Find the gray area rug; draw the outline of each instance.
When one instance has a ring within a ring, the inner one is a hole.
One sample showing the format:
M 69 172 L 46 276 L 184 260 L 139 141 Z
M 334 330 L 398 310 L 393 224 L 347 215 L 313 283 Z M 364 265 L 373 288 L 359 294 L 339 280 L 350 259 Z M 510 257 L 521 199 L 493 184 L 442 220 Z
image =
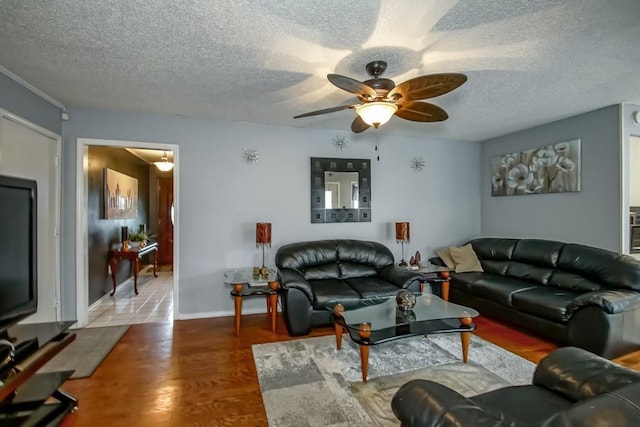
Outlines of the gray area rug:
M 403 384 L 412 379 L 430 379 L 446 385 L 466 396 L 474 395 L 510 385 L 530 384 L 535 364 L 473 335 L 469 352 L 469 364 L 461 363 L 461 346 L 459 334 L 443 334 L 424 337 L 414 337 L 370 347 L 368 383 L 361 382 L 360 358 L 358 346 L 345 337 L 341 351 L 336 350 L 335 336 L 315 337 L 284 342 L 253 345 L 252 349 L 269 425 L 274 427 L 353 426 L 400 426 L 393 414 L 390 404 L 395 391 Z
M 118 326 L 88 328 L 73 330 L 69 331 L 76 334 L 76 339 L 67 347 L 41 368 L 38 372 L 48 372 L 68 370 L 75 370 L 71 378 L 82 378 L 91 376 L 96 369 L 129 328 L 129 325 Z

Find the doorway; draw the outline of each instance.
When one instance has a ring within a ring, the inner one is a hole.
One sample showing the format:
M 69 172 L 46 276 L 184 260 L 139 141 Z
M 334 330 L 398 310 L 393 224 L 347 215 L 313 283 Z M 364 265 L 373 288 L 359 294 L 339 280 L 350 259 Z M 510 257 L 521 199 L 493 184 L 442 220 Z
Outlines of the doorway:
M 128 151 L 140 150 L 164 150 L 173 153 L 173 168 L 171 182 L 174 187 L 171 192 L 174 209 L 174 224 L 172 224 L 173 238 L 166 240 L 171 247 L 169 251 L 172 255 L 173 267 L 170 271 L 158 272 L 159 279 L 154 278 L 150 270 L 142 270 L 138 279 L 138 284 L 142 284 L 141 279 L 153 281 L 145 292 L 139 288 L 140 294 L 136 295 L 132 292 L 133 276 L 125 280 L 118 286 L 115 296 L 111 297 L 107 294 L 92 305 L 92 317 L 96 305 L 102 304 L 102 298 L 110 305 L 115 317 L 116 312 L 122 315 L 133 323 L 141 323 L 139 316 L 147 314 L 148 321 L 162 320 L 155 317 L 155 311 L 151 317 L 150 307 L 141 307 L 147 302 L 160 298 L 155 307 L 154 311 L 160 310 L 162 305 L 170 304 L 170 320 L 177 318 L 178 308 L 178 289 L 179 255 L 177 251 L 178 234 L 179 228 L 178 217 L 178 146 L 173 144 L 161 144 L 126 141 L 92 139 L 78 138 L 77 143 L 78 168 L 77 173 L 77 241 L 77 283 L 83 286 L 77 286 L 77 308 L 78 327 L 85 327 L 89 322 L 89 262 L 88 255 L 89 239 L 88 212 L 92 209 L 88 202 L 90 183 L 88 183 L 90 174 L 89 155 L 89 147 L 104 149 L 116 148 Z M 167 288 L 170 295 L 170 301 L 161 301 L 160 292 L 165 292 L 159 288 Z M 155 192 L 150 185 L 149 196 Z M 107 266 L 104 262 L 102 268 L 106 271 Z M 156 171 L 151 165 L 149 171 Z M 153 221 L 151 214 L 148 221 Z M 143 279 L 143 273 L 148 276 Z M 130 262 L 125 260 L 122 264 Z M 153 239 L 158 238 L 159 233 Z

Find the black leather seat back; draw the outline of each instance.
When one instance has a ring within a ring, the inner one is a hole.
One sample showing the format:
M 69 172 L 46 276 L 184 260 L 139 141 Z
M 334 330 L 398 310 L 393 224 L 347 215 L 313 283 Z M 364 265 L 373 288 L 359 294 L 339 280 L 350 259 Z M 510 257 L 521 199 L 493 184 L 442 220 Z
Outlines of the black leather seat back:
M 572 272 L 582 276 L 594 282 L 613 288 L 626 288 L 640 291 L 640 262 L 634 258 L 626 255 L 619 255 L 614 252 L 598 248 L 595 248 L 577 244 L 565 244 L 561 252 L 558 262 L 558 268 L 562 270 Z
M 393 255 L 387 247 L 377 242 L 342 239 L 337 240 L 324 240 L 309 242 L 297 242 L 280 247 L 276 255 L 276 264 L 279 269 L 285 268 L 293 269 L 299 272 L 308 280 L 319 280 L 376 276 L 376 269 L 395 263 Z
M 472 247 L 480 260 L 484 271 L 501 275 L 505 275 L 515 247 L 519 239 L 484 238 L 471 240 Z

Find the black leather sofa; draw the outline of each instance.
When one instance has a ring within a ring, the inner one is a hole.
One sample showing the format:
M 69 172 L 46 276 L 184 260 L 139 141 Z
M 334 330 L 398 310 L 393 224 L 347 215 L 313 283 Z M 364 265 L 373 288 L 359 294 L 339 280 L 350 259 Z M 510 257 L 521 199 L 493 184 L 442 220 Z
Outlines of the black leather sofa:
M 564 347 L 556 350 L 544 358 L 536 368 L 531 385 L 507 387 L 467 398 L 441 384 L 426 380 L 413 380 L 403 385 L 393 397 L 391 407 L 403 427 L 465 427 L 507 426 L 581 427 L 630 427 L 640 425 L 640 373 L 620 366 L 584 350 L 573 347 Z
M 330 311 L 325 307 L 331 300 L 338 300 L 347 308 L 363 299 L 394 295 L 401 289 L 410 289 L 417 292 L 423 275 L 395 265 L 393 255 L 387 247 L 374 241 L 346 240 L 325 240 L 293 243 L 279 247 L 275 259 L 282 291 L 283 314 L 288 332 L 292 336 L 307 335 L 312 327 L 330 325 Z
M 632 257 L 593 247 L 547 240 L 528 239 L 479 238 L 470 242 L 481 263 L 484 272 L 451 273 L 450 301 L 477 309 L 481 314 L 511 323 L 530 330 L 565 345 L 579 347 L 608 358 L 613 358 L 640 348 L 640 263 Z

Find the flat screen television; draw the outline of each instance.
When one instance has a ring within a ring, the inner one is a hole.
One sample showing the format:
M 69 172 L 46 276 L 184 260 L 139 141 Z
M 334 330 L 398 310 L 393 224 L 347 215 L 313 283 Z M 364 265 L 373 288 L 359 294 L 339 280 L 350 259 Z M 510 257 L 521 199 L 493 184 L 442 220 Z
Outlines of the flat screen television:
M 0 175 L 0 334 L 10 326 L 37 311 L 37 181 Z

